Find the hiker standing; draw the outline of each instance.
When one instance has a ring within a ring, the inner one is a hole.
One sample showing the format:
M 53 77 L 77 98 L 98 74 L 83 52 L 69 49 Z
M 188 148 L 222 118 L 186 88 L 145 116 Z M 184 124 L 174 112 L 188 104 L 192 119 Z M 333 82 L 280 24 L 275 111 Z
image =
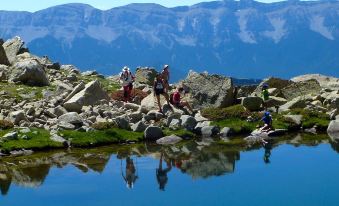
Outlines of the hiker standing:
M 163 69 L 161 73 L 162 77 L 165 87 L 165 91 L 168 92 L 169 92 L 169 80 L 170 76 L 169 69 L 169 65 L 164 65 Z
M 122 171 L 121 174 L 123 178 L 126 183 L 126 186 L 130 189 L 132 189 L 135 183 L 138 178 L 138 175 L 136 173 L 136 168 L 135 168 L 133 160 L 129 157 L 127 157 L 126 160 L 126 169 L 125 176 Z
M 135 78 L 132 74 L 130 70 L 127 66 L 125 66 L 122 71 L 120 75 L 120 80 L 122 84 L 124 93 L 124 101 L 127 102 L 129 101 L 131 97 L 131 93 L 133 89 L 133 83 Z
M 184 91 L 183 87 L 178 87 L 176 91 L 174 92 L 172 97 L 171 100 L 172 104 L 176 107 L 180 108 L 187 107 L 193 115 L 194 112 L 190 104 L 186 101 L 181 101 L 181 93 L 185 92 Z
M 160 95 L 162 95 L 164 96 L 166 100 L 168 105 L 170 105 L 169 100 L 169 96 L 165 90 L 165 84 L 162 78 L 162 76 L 161 74 L 157 74 L 157 75 L 154 82 L 153 88 L 154 92 L 154 96 L 156 96 L 158 105 L 159 107 L 159 112 L 163 113 L 162 109 L 160 97 Z

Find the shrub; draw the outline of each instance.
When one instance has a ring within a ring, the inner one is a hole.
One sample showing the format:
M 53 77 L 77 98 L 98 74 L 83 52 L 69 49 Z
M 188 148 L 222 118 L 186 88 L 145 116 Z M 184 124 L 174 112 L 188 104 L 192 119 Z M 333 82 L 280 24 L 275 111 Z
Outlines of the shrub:
M 244 120 L 247 119 L 248 116 L 252 116 L 254 119 L 258 119 L 260 117 L 260 113 L 256 112 L 252 112 L 246 111 L 246 110 L 242 105 L 238 104 L 239 105 L 236 105 L 224 108 L 211 108 L 203 109 L 202 111 L 202 115 L 207 118 L 213 121 L 217 121 L 225 119 L 240 119 Z
M 12 122 L 5 120 L 0 120 L 0 129 L 5 130 L 10 129 L 14 127 L 14 124 Z
M 93 128 L 97 130 L 105 130 L 113 128 L 115 128 L 118 126 L 113 122 L 97 122 L 93 124 L 92 127 Z
M 148 94 L 139 89 L 133 89 L 132 94 L 131 94 L 133 99 L 133 97 L 139 97 L 140 101 L 146 97 L 148 96 Z M 121 90 L 116 91 L 112 92 L 111 97 L 114 100 L 120 101 L 124 101 L 124 92 Z

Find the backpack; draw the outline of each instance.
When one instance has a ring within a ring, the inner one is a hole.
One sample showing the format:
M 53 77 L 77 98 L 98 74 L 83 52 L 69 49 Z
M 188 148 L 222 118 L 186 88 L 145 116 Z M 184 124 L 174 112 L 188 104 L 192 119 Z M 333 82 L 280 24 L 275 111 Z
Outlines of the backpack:
M 174 93 L 171 93 L 170 96 L 169 100 L 172 105 L 174 104 L 173 97 L 174 97 Z

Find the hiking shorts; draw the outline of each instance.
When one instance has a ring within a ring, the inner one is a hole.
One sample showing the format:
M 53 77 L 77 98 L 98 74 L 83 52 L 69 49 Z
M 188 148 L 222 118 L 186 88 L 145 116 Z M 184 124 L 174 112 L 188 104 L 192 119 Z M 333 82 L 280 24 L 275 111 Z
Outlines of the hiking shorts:
M 155 92 L 156 96 L 160 96 L 158 95 L 163 94 L 165 93 L 164 90 L 164 89 L 155 89 Z

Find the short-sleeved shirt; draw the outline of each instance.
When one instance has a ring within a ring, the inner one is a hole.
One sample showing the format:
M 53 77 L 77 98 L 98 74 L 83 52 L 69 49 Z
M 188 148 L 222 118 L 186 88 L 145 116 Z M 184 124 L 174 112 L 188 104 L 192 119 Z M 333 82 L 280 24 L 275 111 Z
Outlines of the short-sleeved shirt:
M 173 102 L 176 104 L 180 103 L 181 99 L 181 96 L 179 92 L 175 92 L 173 95 Z
M 263 122 L 268 125 L 271 125 L 272 120 L 271 116 L 264 116 L 262 119 Z
M 269 99 L 269 93 L 267 89 L 266 89 L 262 91 L 262 96 L 264 101 L 270 100 Z

